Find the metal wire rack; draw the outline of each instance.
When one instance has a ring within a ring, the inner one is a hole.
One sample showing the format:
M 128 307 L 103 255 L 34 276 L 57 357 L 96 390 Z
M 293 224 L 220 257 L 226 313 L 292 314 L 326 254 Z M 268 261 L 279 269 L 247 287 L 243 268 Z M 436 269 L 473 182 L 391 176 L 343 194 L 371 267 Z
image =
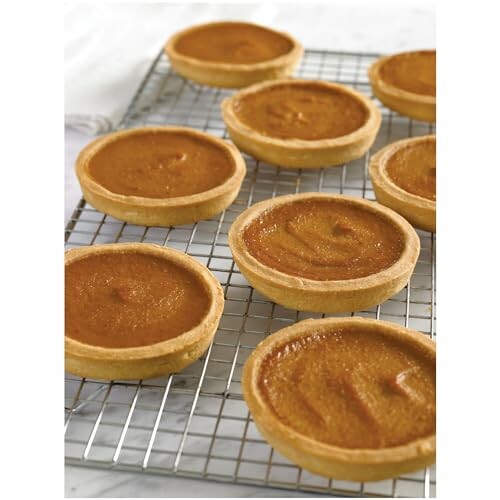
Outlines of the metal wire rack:
M 135 241 L 155 243 L 184 251 L 208 266 L 223 285 L 226 300 L 224 313 L 213 343 L 202 358 L 180 373 L 161 378 L 136 382 L 91 380 L 66 375 L 65 463 L 76 465 L 189 477 L 345 496 L 396 497 L 435 497 L 435 468 L 380 482 L 358 483 L 325 479 L 302 470 L 272 449 L 260 436 L 243 401 L 240 382 L 242 366 L 254 347 L 268 334 L 302 319 L 324 315 L 289 310 L 270 302 L 251 287 L 235 266 L 227 242 L 228 229 L 238 214 L 253 203 L 279 195 L 298 192 L 319 191 L 349 194 L 370 199 L 374 197 L 367 171 L 370 152 L 362 158 L 337 168 L 305 170 L 286 170 L 245 156 L 248 172 L 236 201 L 218 217 L 191 225 L 166 228 L 142 227 L 118 221 L 95 210 L 81 199 L 66 227 L 67 248 L 84 245 Z M 186 125 L 227 139 L 219 108 L 220 101 L 232 92 L 193 84 L 172 71 L 165 56 L 161 52 L 154 61 L 118 128 L 160 124 Z M 379 318 L 413 328 L 434 339 L 436 331 L 435 316 L 435 234 L 418 231 L 421 241 L 421 254 L 410 283 L 397 295 L 370 310 L 356 311 L 356 315 Z M 369 54 L 307 50 L 296 75 L 304 78 L 329 80 L 345 84 L 371 95 L 366 69 L 378 56 Z M 399 116 L 380 105 L 384 119 L 373 150 L 404 137 L 434 133 L 434 126 Z

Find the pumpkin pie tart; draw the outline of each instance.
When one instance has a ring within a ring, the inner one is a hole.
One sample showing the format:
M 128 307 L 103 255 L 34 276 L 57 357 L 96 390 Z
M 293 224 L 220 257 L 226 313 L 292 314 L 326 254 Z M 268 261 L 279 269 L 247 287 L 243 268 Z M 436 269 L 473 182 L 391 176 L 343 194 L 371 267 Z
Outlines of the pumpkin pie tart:
M 436 446 L 436 412 L 435 343 L 422 334 L 388 322 L 355 317 L 302 321 L 275 333 L 260 343 L 245 363 L 242 382 L 243 393 L 255 423 L 264 438 L 279 452 L 306 470 L 330 478 L 359 481 L 376 481 L 418 470 L 434 463 Z
M 312 168 L 339 165 L 361 157 L 371 146 L 380 127 L 381 117 L 379 110 L 369 98 L 354 90 L 339 84 L 316 80 L 285 79 L 260 83 L 240 91 L 222 102 L 222 114 L 230 136 L 234 143 L 243 151 L 258 159 L 280 166 L 292 168 Z
M 173 68 L 182 76 L 198 83 L 216 87 L 231 88 L 241 88 L 263 80 L 279 78 L 291 75 L 301 59 L 303 48 L 294 38 L 287 34 L 254 24 L 241 22 L 216 22 L 191 27 L 172 36 L 165 45 L 165 51 Z
M 372 307 L 394 295 L 406 285 L 419 256 L 420 242 L 415 231 L 403 217 L 378 203 L 349 196 L 320 193 L 305 193 L 283 196 L 263 201 L 244 211 L 231 226 L 228 241 L 233 257 L 241 272 L 255 289 L 278 304 L 293 309 L 321 312 L 349 312 Z
M 216 331 L 224 306 L 223 292 L 219 283 L 206 267 L 184 253 L 155 245 L 139 243 L 88 246 L 69 250 L 65 256 L 65 362 L 67 371 L 79 376 L 101 379 L 145 379 L 179 371 L 200 357 L 208 347 Z
M 435 135 L 428 135 L 398 141 L 388 145 L 376 153 L 370 160 L 369 171 L 377 201 L 401 214 L 413 225 L 418 228 L 433 232 L 436 230 L 436 139 Z
M 436 50 L 422 50 L 420 51 L 406 52 L 380 58 L 369 68 L 369 77 L 374 95 L 389 108 L 401 114 L 421 121 L 436 122 Z
M 219 213 L 232 203 L 238 193 L 246 171 L 246 166 L 238 150 L 231 144 L 208 134 L 184 127 L 159 126 L 128 129 L 116 132 L 97 138 L 82 150 L 76 161 L 76 173 L 86 200 L 97 209 L 116 218 L 127 222 L 149 226 L 166 226 L 186 224 L 211 217 Z

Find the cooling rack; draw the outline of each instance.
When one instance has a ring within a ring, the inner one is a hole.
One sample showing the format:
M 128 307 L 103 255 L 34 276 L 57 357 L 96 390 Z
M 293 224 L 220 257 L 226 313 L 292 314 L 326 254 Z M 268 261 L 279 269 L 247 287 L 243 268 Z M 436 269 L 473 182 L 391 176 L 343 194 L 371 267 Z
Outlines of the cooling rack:
M 145 227 L 124 223 L 97 211 L 81 199 L 66 227 L 65 238 L 67 248 L 85 245 L 136 241 L 160 244 L 184 251 L 206 265 L 222 283 L 226 300 L 224 313 L 213 343 L 202 358 L 180 373 L 144 381 L 104 381 L 66 376 L 65 425 L 65 446 L 66 464 L 196 478 L 342 496 L 399 497 L 435 497 L 435 469 L 431 468 L 391 480 L 364 483 L 330 480 L 309 473 L 299 468 L 271 448 L 258 433 L 242 397 L 241 386 L 242 365 L 256 345 L 270 333 L 303 319 L 325 315 L 290 310 L 270 302 L 251 287 L 235 266 L 227 242 L 228 229 L 234 220 L 244 209 L 261 200 L 289 193 L 316 191 L 348 194 L 369 199 L 375 199 L 367 172 L 370 151 L 362 158 L 339 167 L 327 169 L 288 170 L 266 164 L 244 155 L 248 171 L 236 201 L 218 217 L 189 225 L 166 228 Z M 219 110 L 220 101 L 232 92 L 193 84 L 172 71 L 162 51 L 153 62 L 118 128 L 168 124 L 185 125 L 225 138 L 227 134 Z M 418 330 L 431 338 L 435 338 L 435 234 L 420 231 L 421 254 L 409 284 L 398 294 L 377 307 L 351 313 L 386 320 Z M 366 69 L 378 56 L 374 54 L 307 50 L 297 73 L 299 77 L 340 82 L 371 95 Z M 379 104 L 383 115 L 381 128 L 372 151 L 401 138 L 435 132 L 433 126 L 401 117 Z

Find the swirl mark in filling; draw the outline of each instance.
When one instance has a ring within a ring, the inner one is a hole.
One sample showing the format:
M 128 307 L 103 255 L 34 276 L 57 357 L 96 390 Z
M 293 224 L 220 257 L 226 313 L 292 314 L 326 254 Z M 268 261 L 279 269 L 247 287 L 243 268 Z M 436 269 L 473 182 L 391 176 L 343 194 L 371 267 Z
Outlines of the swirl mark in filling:
M 249 253 L 263 264 L 290 275 L 321 281 L 350 279 L 362 277 L 378 272 L 389 267 L 397 261 L 403 249 L 403 239 L 400 231 L 388 221 L 369 210 L 335 200 L 316 200 L 299 201 L 281 205 L 269 210 L 254 220 L 245 228 L 243 238 Z
M 435 360 L 418 347 L 373 331 L 361 331 L 359 327 L 345 326 L 327 332 L 315 332 L 282 345 L 266 356 L 260 368 L 258 386 L 269 407 L 282 422 L 304 435 L 322 442 L 348 448 L 378 448 L 401 445 L 413 440 L 428 436 L 435 432 Z

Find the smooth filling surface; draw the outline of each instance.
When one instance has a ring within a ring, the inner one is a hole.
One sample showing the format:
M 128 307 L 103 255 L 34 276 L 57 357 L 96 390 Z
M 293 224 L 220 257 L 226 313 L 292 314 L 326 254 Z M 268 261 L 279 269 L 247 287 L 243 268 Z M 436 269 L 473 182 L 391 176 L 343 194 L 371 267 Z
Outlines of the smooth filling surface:
M 250 254 L 265 265 L 290 275 L 321 281 L 359 278 L 373 274 L 389 267 L 397 261 L 403 251 L 403 238 L 401 232 L 388 220 L 368 210 L 346 202 L 322 199 L 296 201 L 278 206 L 265 212 L 251 222 L 244 230 L 243 237 L 245 245 Z
M 404 147 L 396 151 L 388 160 L 386 166 L 386 171 L 390 179 L 397 185 L 408 192 L 434 201 L 436 200 L 436 142 L 432 140 L 415 143 Z
M 344 136 L 360 128 L 366 121 L 368 117 L 368 111 L 362 102 L 347 93 L 317 85 L 304 83 L 291 85 L 284 84 L 266 88 L 246 95 L 239 98 L 234 102 L 234 112 L 243 123 L 262 134 L 270 137 L 284 139 L 317 140 Z
M 262 27 L 244 23 L 224 23 L 208 26 L 204 26 L 194 30 L 180 37 L 175 45 L 175 49 L 180 53 L 187 56 L 206 61 L 239 64 L 256 63 L 276 58 L 290 52 L 293 43 L 287 38 L 271 30 Z
M 172 132 L 149 131 L 120 138 L 106 144 L 94 154 L 89 163 L 89 174 L 98 183 L 113 193 L 153 198 L 168 198 L 191 195 L 209 190 L 225 182 L 234 172 L 234 164 L 228 152 L 214 144 L 187 134 Z
M 209 297 L 200 280 L 190 271 L 174 263 L 158 257 L 131 252 L 91 255 L 66 265 L 65 278 L 65 335 L 83 343 L 101 347 L 120 348 L 144 346 L 171 339 L 191 329 L 200 323 L 210 306 Z
M 380 73 L 383 80 L 394 86 L 413 93 L 431 96 L 436 96 L 436 51 L 419 51 L 414 52 L 399 54 L 387 60 L 380 68 Z
M 267 356 L 260 367 L 258 387 L 269 407 L 283 423 L 303 435 L 321 442 L 350 449 L 363 448 L 374 449 L 402 445 L 419 438 L 427 437 L 435 433 L 435 360 L 422 349 L 373 331 L 364 331 L 356 327 L 342 326 L 327 332 L 313 333 L 279 347 Z

